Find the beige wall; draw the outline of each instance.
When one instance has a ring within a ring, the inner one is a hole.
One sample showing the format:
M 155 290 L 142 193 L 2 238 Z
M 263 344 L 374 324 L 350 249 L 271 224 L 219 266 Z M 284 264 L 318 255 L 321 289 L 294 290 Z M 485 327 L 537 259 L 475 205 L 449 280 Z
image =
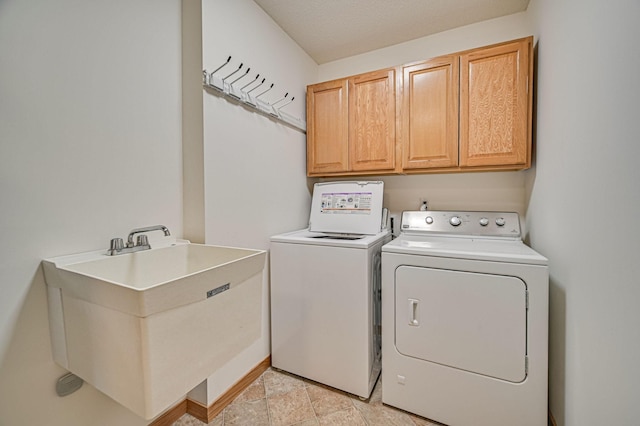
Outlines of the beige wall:
M 202 98 L 203 94 L 202 81 L 202 0 L 182 0 L 182 120 L 183 202 L 183 216 L 184 238 L 195 243 L 204 243 L 205 237 L 204 198 L 204 174 L 203 111 Z
M 426 59 L 446 54 L 531 35 L 530 23 L 527 19 L 526 11 L 454 29 L 385 48 L 323 64 L 319 66 L 318 81 L 324 81 L 369 71 Z
M 640 61 L 638 51 L 640 3 L 634 0 L 609 2 L 594 0 L 531 0 L 528 13 L 538 40 L 536 141 L 537 155 L 535 174 L 530 174 L 527 181 L 528 223 L 531 244 L 550 259 L 550 407 L 560 426 L 605 425 L 638 425 L 640 416 L 640 370 L 637 364 L 640 357 L 640 311 L 637 303 L 640 298 L 640 223 L 636 218 L 640 205 L 640 178 L 638 132 L 640 85 L 637 77 Z
M 305 156 L 306 140 L 304 133 L 274 121 L 240 105 L 206 92 L 201 100 L 203 108 L 205 237 L 206 243 L 268 249 L 271 235 L 302 228 L 307 225 L 310 203 L 310 193 L 307 185 Z M 294 101 L 283 110 L 296 117 L 305 118 L 305 85 L 317 77 L 317 64 L 298 46 L 251 0 L 218 0 L 202 2 L 202 62 L 205 69 L 213 71 L 231 55 L 233 60 L 217 75 L 226 76 L 243 63 L 242 73 L 249 66 L 251 70 L 244 85 L 259 73 L 268 79 L 264 87 L 273 83 L 275 88 L 260 98 L 271 103 L 288 93 L 288 98 L 295 97 Z M 213 401 L 257 364 L 270 354 L 269 291 L 267 269 L 263 285 L 262 320 L 262 335 L 257 341 L 209 378 L 207 385 L 207 403 Z
M 53 363 L 50 346 L 45 285 L 40 266 L 40 259 L 108 247 L 110 237 L 125 236 L 132 228 L 163 223 L 178 237 L 182 234 L 181 98 L 180 0 L 147 1 L 143 0 L 98 2 L 5 0 L 0 3 L 0 216 L 0 425 L 135 425 L 147 423 L 89 385 L 62 399 L 55 394 L 55 380 L 67 372 Z

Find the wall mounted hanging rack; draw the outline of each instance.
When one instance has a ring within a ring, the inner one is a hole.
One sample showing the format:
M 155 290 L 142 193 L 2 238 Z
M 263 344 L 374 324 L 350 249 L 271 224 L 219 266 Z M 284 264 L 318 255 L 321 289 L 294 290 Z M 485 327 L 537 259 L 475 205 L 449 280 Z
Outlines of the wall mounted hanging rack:
M 244 72 L 242 62 L 234 71 L 224 76 L 215 75 L 230 63 L 231 55 L 227 60 L 212 72 L 208 73 L 207 69 L 203 70 L 203 86 L 211 92 L 217 94 L 234 103 L 243 105 L 249 109 L 301 131 L 306 134 L 306 122 L 282 110 L 285 107 L 293 102 L 296 97 L 288 97 L 289 93 L 287 92 L 277 100 L 270 102 L 260 98 L 274 88 L 274 83 L 268 84 L 265 77 L 261 79 L 259 74 L 245 84 L 240 81 L 249 76 L 251 68 L 247 68 Z

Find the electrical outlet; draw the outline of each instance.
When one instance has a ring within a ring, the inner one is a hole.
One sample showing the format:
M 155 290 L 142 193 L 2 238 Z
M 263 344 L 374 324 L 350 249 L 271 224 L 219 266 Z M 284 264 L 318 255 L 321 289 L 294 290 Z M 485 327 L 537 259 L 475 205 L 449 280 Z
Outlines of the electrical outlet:
M 420 197 L 419 202 L 419 210 L 423 210 L 423 211 L 428 209 L 428 201 L 426 197 Z

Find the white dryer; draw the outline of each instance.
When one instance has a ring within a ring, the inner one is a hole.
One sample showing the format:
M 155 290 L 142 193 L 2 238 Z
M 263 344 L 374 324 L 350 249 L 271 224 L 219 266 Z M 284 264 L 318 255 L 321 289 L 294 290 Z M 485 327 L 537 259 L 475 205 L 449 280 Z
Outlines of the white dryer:
M 548 326 L 548 260 L 522 242 L 518 213 L 420 211 L 403 213 L 400 236 L 382 248 L 382 327 L 383 350 L 382 373 L 382 399 L 385 403 L 451 426 L 493 426 L 497 425 L 542 426 L 547 424 Z
M 271 280 L 271 362 L 275 367 L 367 399 L 380 373 L 381 337 L 380 333 L 381 247 L 391 239 L 390 233 L 383 227 L 383 181 L 370 182 L 347 182 L 319 183 L 314 186 L 309 228 L 271 237 L 270 254 Z

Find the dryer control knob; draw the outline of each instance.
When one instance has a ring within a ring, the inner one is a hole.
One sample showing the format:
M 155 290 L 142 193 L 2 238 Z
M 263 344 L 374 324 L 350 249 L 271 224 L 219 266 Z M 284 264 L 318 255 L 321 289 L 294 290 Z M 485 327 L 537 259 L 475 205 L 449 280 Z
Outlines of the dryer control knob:
M 497 226 L 501 226 L 500 227 L 504 226 L 506 222 L 504 218 L 500 217 L 498 218 L 496 218 L 495 222 Z
M 489 219 L 485 217 L 481 217 L 483 218 L 480 218 L 479 223 L 483 227 L 488 225 L 489 223 Z
M 429 216 L 428 215 L 425 219 L 425 222 L 430 225 L 431 223 L 432 225 L 434 221 L 433 217 Z
M 451 225 L 456 227 L 460 225 L 462 221 L 461 221 L 460 217 L 456 216 L 452 216 L 449 221 Z

